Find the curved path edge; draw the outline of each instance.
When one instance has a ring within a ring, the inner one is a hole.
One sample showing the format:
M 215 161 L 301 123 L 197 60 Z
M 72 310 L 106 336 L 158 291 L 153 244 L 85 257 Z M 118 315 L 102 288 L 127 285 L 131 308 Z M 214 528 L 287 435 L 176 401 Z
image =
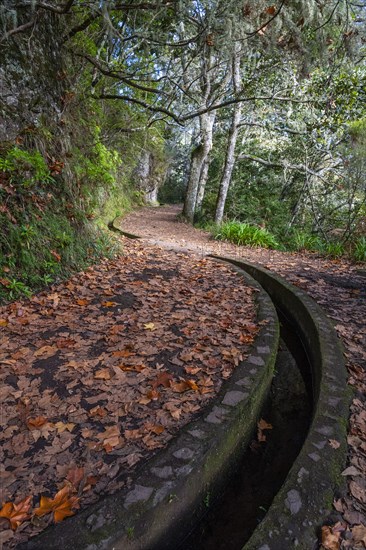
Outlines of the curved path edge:
M 60 549 L 71 548 L 78 550 L 158 550 L 178 548 L 186 536 L 206 512 L 207 506 L 223 488 L 235 470 L 251 438 L 271 384 L 279 341 L 279 323 L 275 309 L 269 296 L 250 275 L 233 267 L 248 284 L 256 288 L 257 318 L 261 325 L 260 331 L 250 349 L 250 356 L 240 363 L 218 393 L 201 412 L 199 417 L 188 424 L 160 451 L 131 475 L 133 479 L 130 486 L 104 498 L 63 523 L 53 526 L 38 536 L 18 548 L 30 550 Z
M 212 257 L 229 262 L 250 274 L 267 292 L 278 310 L 292 324 L 297 328 L 308 357 L 312 370 L 312 395 L 314 406 L 313 419 L 305 442 L 284 483 L 263 520 L 245 546 L 245 550 L 271 550 L 298 549 L 311 550 L 317 548 L 321 525 L 332 512 L 332 505 L 335 494 L 345 484 L 341 474 L 345 466 L 347 449 L 346 439 L 349 410 L 352 394 L 347 384 L 347 373 L 344 360 L 342 346 L 330 321 L 316 302 L 303 291 L 286 282 L 283 278 L 257 265 L 227 257 L 213 256 Z

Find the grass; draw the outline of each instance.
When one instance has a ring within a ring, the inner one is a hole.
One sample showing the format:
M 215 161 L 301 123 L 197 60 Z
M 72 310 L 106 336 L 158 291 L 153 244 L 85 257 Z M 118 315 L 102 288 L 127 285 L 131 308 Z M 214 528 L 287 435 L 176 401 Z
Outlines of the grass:
M 361 236 L 355 243 L 355 245 L 352 252 L 352 256 L 355 261 L 360 262 L 366 262 L 366 236 Z
M 245 246 L 266 248 L 275 249 L 279 247 L 279 244 L 273 234 L 266 229 L 245 223 L 241 223 L 236 221 L 229 221 L 218 226 L 214 226 L 211 231 L 215 239 L 228 241 L 238 245 Z

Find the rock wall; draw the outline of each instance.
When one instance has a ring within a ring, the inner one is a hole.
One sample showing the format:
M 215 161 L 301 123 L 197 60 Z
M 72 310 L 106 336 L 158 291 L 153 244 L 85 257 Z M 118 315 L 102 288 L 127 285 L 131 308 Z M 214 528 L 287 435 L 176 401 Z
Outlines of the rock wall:
M 0 142 L 12 141 L 21 134 L 30 132 L 41 125 L 49 126 L 53 122 L 59 122 L 64 106 L 66 85 L 61 52 L 62 36 L 62 27 L 66 22 L 56 14 L 43 10 L 33 11 L 31 7 L 15 7 L 16 3 L 11 0 L 3 0 L 0 9 L 1 32 L 0 47 Z M 20 32 L 13 33 L 13 30 L 32 22 L 31 26 Z
M 165 178 L 166 168 L 160 165 L 159 161 L 154 156 L 152 152 L 148 150 L 143 150 L 136 168 L 134 172 L 134 177 L 136 188 L 143 194 L 145 203 L 157 203 L 158 190 Z

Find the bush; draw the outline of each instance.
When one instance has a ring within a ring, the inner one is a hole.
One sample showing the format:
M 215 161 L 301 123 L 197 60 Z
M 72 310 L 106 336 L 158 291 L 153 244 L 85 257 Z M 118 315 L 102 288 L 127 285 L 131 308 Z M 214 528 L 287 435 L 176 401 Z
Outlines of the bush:
M 279 245 L 275 238 L 270 232 L 263 228 L 257 227 L 246 223 L 242 223 L 234 221 L 229 221 L 219 226 L 215 226 L 212 232 L 215 239 L 220 240 L 226 240 L 238 245 L 276 249 Z

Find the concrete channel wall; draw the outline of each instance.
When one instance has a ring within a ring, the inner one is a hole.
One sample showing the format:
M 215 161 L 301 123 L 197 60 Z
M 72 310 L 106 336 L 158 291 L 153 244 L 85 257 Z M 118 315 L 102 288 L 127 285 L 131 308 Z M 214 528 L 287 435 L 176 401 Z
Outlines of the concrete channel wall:
M 265 517 L 245 546 L 245 550 L 290 550 L 295 549 L 312 550 L 318 548 L 319 533 L 321 524 L 332 511 L 332 504 L 335 492 L 343 483 L 340 473 L 345 468 L 346 456 L 346 432 L 351 396 L 351 392 L 347 385 L 347 376 L 341 344 L 331 323 L 320 308 L 306 293 L 290 284 L 280 277 L 267 270 L 256 265 L 234 259 L 217 257 L 239 267 L 254 277 L 268 293 L 276 307 L 295 328 L 301 339 L 309 359 L 312 371 L 312 388 L 314 408 L 313 420 L 307 437 L 302 449 L 293 465 L 285 482 L 275 499 Z

